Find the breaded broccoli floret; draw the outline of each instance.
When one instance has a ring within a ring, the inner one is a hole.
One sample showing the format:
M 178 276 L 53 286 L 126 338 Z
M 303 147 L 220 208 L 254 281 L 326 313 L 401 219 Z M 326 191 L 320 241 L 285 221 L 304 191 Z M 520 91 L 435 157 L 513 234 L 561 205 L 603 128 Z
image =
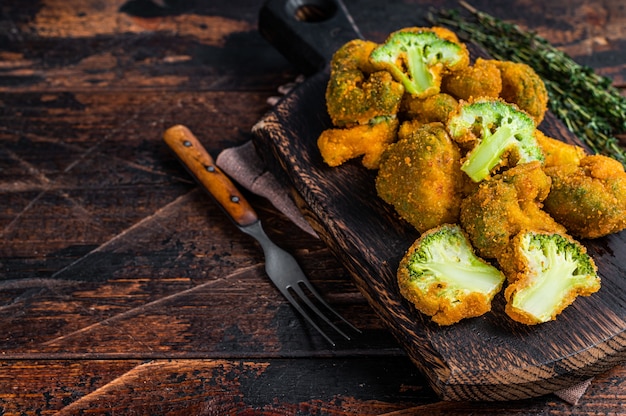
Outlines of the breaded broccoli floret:
M 603 155 L 588 155 L 581 159 L 579 165 L 558 165 L 545 168 L 545 172 L 552 178 L 552 185 L 550 193 L 545 201 L 545 210 L 566 227 L 572 235 L 582 238 L 597 238 L 626 229 L 626 174 L 623 166 L 619 161 Z
M 345 44 L 333 55 L 330 65 L 330 77 L 325 94 L 327 110 L 332 122 L 335 127 L 349 127 L 361 124 L 367 124 L 375 117 L 396 115 L 404 92 L 403 86 L 394 80 L 388 72 L 376 70 L 369 62 L 368 57 L 377 44 L 373 42 L 356 39 Z
M 565 232 L 565 228 L 554 220 L 550 215 L 543 211 L 541 203 L 547 196 L 550 190 L 551 180 L 543 171 L 539 162 L 534 162 L 518 165 L 487 181 L 481 182 L 474 192 L 469 195 L 462 201 L 460 214 L 460 223 L 469 236 L 472 243 L 478 254 L 484 258 L 498 258 L 508 247 L 512 238 L 524 229 L 531 229 L 552 232 Z
M 511 166 L 532 161 L 543 161 L 543 154 L 534 136 L 535 126 L 532 118 L 512 105 L 497 99 L 482 98 L 475 101 L 459 105 L 457 112 L 450 117 L 447 123 L 448 130 L 452 138 L 461 143 L 476 141 L 477 143 L 468 154 L 461 168 L 473 181 L 479 182 L 489 176 L 493 169 L 504 164 Z
M 448 94 L 440 93 L 423 98 L 418 98 L 405 93 L 400 109 L 401 116 L 403 116 L 410 120 L 416 120 L 423 124 L 434 122 L 438 122 L 445 123 L 448 119 L 451 113 L 457 109 L 458 102 L 455 98 Z
M 345 44 L 333 55 L 330 65 L 330 77 L 325 93 L 326 105 L 333 127 L 322 132 L 318 139 L 318 147 L 325 162 L 332 167 L 340 165 L 350 159 L 363 156 L 362 164 L 369 169 L 377 168 L 381 154 L 389 143 L 395 141 L 398 122 L 396 118 L 404 92 L 404 87 L 393 79 L 387 71 L 376 70 L 369 62 L 369 55 L 377 43 L 356 39 Z
M 587 155 L 582 147 L 576 145 L 570 144 L 564 142 L 545 135 L 542 131 L 537 129 L 535 132 L 535 137 L 543 152 L 545 158 L 543 164 L 544 168 L 556 166 L 570 166 L 574 168 L 580 164 L 580 160 Z
M 377 169 L 379 165 L 381 156 L 389 144 L 396 140 L 396 132 L 399 123 L 396 117 L 379 117 L 372 120 L 369 124 L 356 126 L 348 128 L 333 128 L 324 130 L 318 138 L 317 144 L 325 163 L 332 167 L 338 166 L 351 159 L 363 156 L 362 165 L 369 169 Z
M 441 36 L 441 31 L 431 28 L 409 28 L 397 31 L 391 34 L 383 44 L 374 49 L 370 55 L 370 61 L 375 67 L 388 70 L 396 80 L 404 85 L 406 92 L 419 97 L 424 97 L 438 93 L 440 89 L 442 75 L 445 71 L 458 70 L 466 67 L 469 63 L 469 54 L 465 45 Z
M 405 123 L 400 129 L 398 142 L 390 145 L 383 154 L 376 179 L 376 190 L 381 199 L 393 206 L 399 215 L 421 232 L 447 222 L 457 222 L 462 194 L 461 190 L 463 174 L 460 170 L 460 153 L 458 147 L 449 137 L 441 123 L 433 123 L 419 126 L 415 130 Z
M 512 241 L 509 254 L 499 261 L 513 266 L 513 270 L 507 273 L 508 285 L 504 292 L 507 303 L 504 311 L 515 321 L 531 325 L 542 323 L 552 320 L 575 300 L 577 296 L 587 296 L 600 290 L 600 279 L 596 273 L 597 269 L 592 259 L 586 252 L 584 246 L 567 236 L 559 233 L 545 233 L 530 231 L 520 232 Z
M 433 321 L 441 325 L 450 325 L 466 318 L 479 316 L 491 310 L 491 302 L 496 293 L 500 290 L 505 279 L 503 274 L 496 268 L 476 256 L 464 233 L 458 225 L 445 224 L 423 234 L 408 250 L 400 263 L 397 275 L 400 292 L 405 298 L 412 302 L 419 311 L 431 317 Z
M 500 96 L 507 102 L 516 104 L 519 108 L 528 113 L 535 120 L 536 126 L 541 123 L 547 110 L 547 105 L 549 98 L 547 90 L 543 81 L 540 76 L 536 73 L 532 67 L 526 64 L 509 61 L 500 61 L 494 60 L 493 63 L 500 69 L 502 84 L 502 90 Z
M 452 95 L 458 99 L 468 100 L 478 97 L 487 97 L 498 98 L 502 90 L 502 83 L 500 71 L 493 60 L 489 60 L 478 58 L 473 65 L 453 73 L 443 78 L 441 89 L 443 91 Z

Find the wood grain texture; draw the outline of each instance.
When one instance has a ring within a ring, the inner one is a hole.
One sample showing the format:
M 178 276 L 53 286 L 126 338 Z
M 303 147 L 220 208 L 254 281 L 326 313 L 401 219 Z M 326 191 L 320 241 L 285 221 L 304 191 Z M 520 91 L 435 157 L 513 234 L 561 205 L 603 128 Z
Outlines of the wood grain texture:
M 625 401 L 626 366 L 619 365 L 598 376 L 575 408 L 553 395 L 509 402 L 443 402 L 394 338 L 327 245 L 301 231 L 264 199 L 245 192 L 271 238 L 293 254 L 330 304 L 365 332 L 362 337 L 333 349 L 300 318 L 266 278 L 260 246 L 237 230 L 215 203 L 205 196 L 162 142 L 162 134 L 171 125 L 184 123 L 197 135 L 210 153 L 251 140 L 250 128 L 272 107 L 267 100 L 281 93 L 300 73 L 256 31 L 261 0 L 115 0 L 106 2 L 75 0 L 2 0 L 0 7 L 0 413 L 7 415 L 108 414 L 232 415 L 237 414 L 289 415 L 470 414 L 621 415 Z M 623 86 L 626 78 L 625 39 L 626 18 L 621 0 L 587 1 L 474 0 L 471 4 L 539 32 Z M 457 1 L 401 0 L 344 0 L 366 37 L 378 40 L 394 28 L 414 23 L 416 14 L 431 6 L 455 6 Z
M 107 413 L 134 414 L 213 415 L 258 414 L 277 416 L 297 414 L 313 415 L 322 413 L 330 416 L 411 415 L 419 414 L 446 415 L 488 414 L 509 415 L 550 413 L 559 416 L 600 414 L 605 415 L 620 415 L 623 408 L 621 382 L 624 376 L 623 370 L 615 368 L 596 378 L 580 404 L 575 407 L 550 397 L 510 402 L 438 402 L 431 390 L 422 386 L 425 381 L 406 357 L 389 358 L 384 360 L 354 357 L 350 359 L 303 360 L 297 367 L 288 359 L 230 360 L 226 359 L 124 360 L 12 360 L 3 362 L 0 368 L 0 405 L 5 415 L 41 414 L 46 415 L 103 414 Z M 284 389 L 285 384 L 292 385 L 291 389 Z

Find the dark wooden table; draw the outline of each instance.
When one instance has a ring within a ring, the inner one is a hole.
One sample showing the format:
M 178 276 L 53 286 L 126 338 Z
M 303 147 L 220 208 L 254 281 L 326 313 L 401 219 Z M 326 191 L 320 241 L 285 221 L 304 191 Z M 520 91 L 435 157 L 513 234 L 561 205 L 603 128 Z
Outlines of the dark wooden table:
M 190 127 L 215 157 L 222 149 L 249 141 L 251 128 L 271 106 L 267 101 L 279 87 L 294 80 L 299 73 L 258 34 L 256 24 L 261 0 L 119 0 L 109 1 L 53 0 L 4 0 L 0 10 L 0 414 L 164 414 L 363 415 L 386 414 L 617 414 L 626 412 L 626 365 L 621 365 L 597 377 L 576 407 L 552 395 L 515 402 L 440 402 L 353 285 L 348 274 L 323 244 L 296 227 L 266 200 L 246 192 L 272 238 L 295 256 L 329 302 L 364 331 L 354 342 L 332 348 L 301 319 L 265 276 L 261 248 L 249 237 L 238 232 L 214 203 L 202 193 L 161 141 L 163 130 L 179 122 Z M 475 0 L 473 6 L 534 30 L 624 88 L 626 84 L 626 10 L 622 0 L 497 1 Z M 429 4 L 456 6 L 456 2 L 403 1 L 345 1 L 365 36 L 377 39 L 394 29 L 415 24 Z

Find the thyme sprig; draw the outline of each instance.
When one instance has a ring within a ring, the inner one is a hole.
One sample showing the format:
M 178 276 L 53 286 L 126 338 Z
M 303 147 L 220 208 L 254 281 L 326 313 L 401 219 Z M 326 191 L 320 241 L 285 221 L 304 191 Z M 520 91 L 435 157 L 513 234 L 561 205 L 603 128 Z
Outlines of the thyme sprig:
M 506 22 L 474 8 L 464 2 L 459 2 L 469 13 L 464 15 L 458 10 L 440 10 L 430 14 L 429 18 L 431 23 L 451 27 L 464 41 L 471 41 L 479 45 L 495 59 L 522 62 L 531 66 L 543 79 L 549 94 L 549 108 L 566 126 L 595 152 L 613 157 L 626 166 L 626 150 L 620 144 L 616 136 L 626 132 L 626 100 L 612 84 L 611 79 L 598 74 L 590 67 L 578 64 L 570 56 L 553 46 L 544 38 L 533 32 L 525 31 L 517 25 Z

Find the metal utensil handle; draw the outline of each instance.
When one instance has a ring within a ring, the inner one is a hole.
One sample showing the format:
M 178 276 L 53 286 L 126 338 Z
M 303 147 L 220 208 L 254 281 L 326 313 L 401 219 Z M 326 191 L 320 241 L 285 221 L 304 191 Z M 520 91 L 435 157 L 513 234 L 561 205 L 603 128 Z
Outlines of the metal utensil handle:
M 188 128 L 182 125 L 176 125 L 166 130 L 163 137 L 164 141 L 177 156 L 190 173 L 196 180 L 218 203 L 238 226 L 246 226 L 258 222 L 258 217 L 255 211 L 229 178 L 216 166 L 213 159 L 199 141 Z

